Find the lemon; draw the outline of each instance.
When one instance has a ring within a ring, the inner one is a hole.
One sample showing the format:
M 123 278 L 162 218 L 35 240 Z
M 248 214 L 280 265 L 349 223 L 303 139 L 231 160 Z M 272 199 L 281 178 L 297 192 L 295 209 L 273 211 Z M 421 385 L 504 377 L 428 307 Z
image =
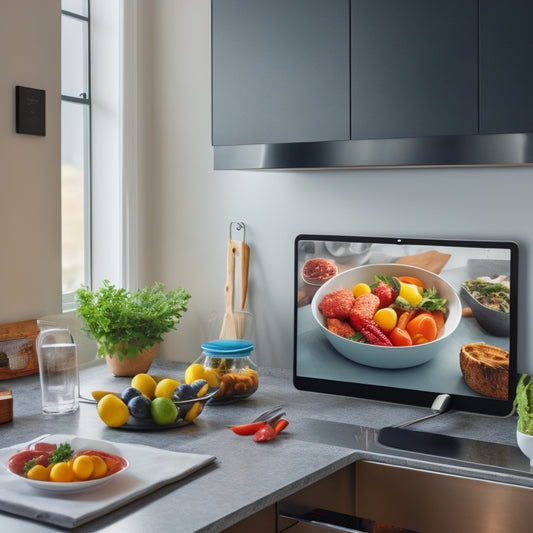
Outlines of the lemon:
M 203 408 L 203 404 L 200 402 L 195 402 L 192 407 L 191 407 L 187 413 L 184 418 L 185 421 L 189 422 L 195 419 L 201 412 Z
M 50 481 L 59 482 L 70 482 L 74 480 L 74 475 L 73 471 L 69 462 L 60 462 L 53 465 L 50 471 Z
M 111 391 L 95 390 L 91 392 L 91 394 L 95 401 L 97 402 L 107 394 Z
M 204 379 L 199 379 L 201 380 L 197 380 L 191 384 L 191 386 L 195 393 L 196 397 L 200 398 L 206 394 L 208 390 L 209 386 L 208 382 Z
M 216 370 L 211 368 L 210 369 L 206 369 L 204 374 L 204 378 L 207 382 L 210 388 L 211 387 L 219 387 L 220 385 L 220 378 Z
M 382 308 L 377 311 L 374 315 L 373 319 L 382 329 L 386 334 L 390 333 L 396 326 L 397 322 L 397 315 L 396 311 L 392 308 Z
M 177 417 L 178 411 L 176 406 L 173 401 L 169 398 L 165 397 L 158 397 L 153 400 L 151 404 L 151 414 L 152 418 L 156 424 L 161 425 L 166 425 L 174 423 Z
M 97 412 L 103 422 L 110 427 L 119 427 L 123 425 L 128 421 L 130 413 L 126 404 L 118 397 L 112 394 L 107 394 L 97 403 Z
M 205 369 L 203 365 L 199 363 L 194 363 L 189 365 L 185 372 L 184 379 L 186 384 L 191 384 L 195 381 L 199 379 L 205 379 L 204 374 L 205 376 Z
M 89 456 L 85 455 L 80 455 L 73 460 L 72 465 L 72 470 L 76 478 L 83 481 L 89 479 L 92 475 L 94 470 L 94 466 L 93 462 Z
M 180 382 L 174 379 L 170 378 L 165 378 L 158 382 L 154 393 L 155 397 L 164 397 L 171 398 L 173 393 L 175 389 L 180 383 Z
M 93 471 L 91 479 L 97 479 L 103 477 L 107 474 L 108 470 L 107 464 L 103 458 L 95 455 L 91 455 L 90 458 L 93 464 Z
M 366 294 L 371 292 L 370 286 L 368 284 L 364 283 L 357 283 L 352 289 L 353 296 L 356 298 L 362 294 Z
M 131 382 L 131 386 L 140 390 L 143 395 L 150 399 L 153 399 L 157 383 L 153 377 L 145 373 L 141 373 L 134 376 Z
M 42 481 L 50 481 L 50 472 L 48 468 L 42 465 L 38 464 L 30 469 L 27 473 L 28 479 Z

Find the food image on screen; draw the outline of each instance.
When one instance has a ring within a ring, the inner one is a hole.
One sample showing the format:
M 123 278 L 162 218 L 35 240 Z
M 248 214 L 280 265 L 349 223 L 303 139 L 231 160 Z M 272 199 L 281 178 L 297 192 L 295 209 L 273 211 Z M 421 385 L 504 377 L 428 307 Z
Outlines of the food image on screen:
M 462 241 L 438 239 L 413 239 L 300 235 L 295 240 L 295 313 L 294 380 L 297 387 L 325 392 L 390 400 L 405 393 L 406 403 L 416 403 L 443 393 L 453 395 L 456 407 L 483 411 L 484 400 L 488 400 L 488 412 L 499 402 L 507 408 L 512 399 L 512 379 L 516 366 L 516 309 L 517 246 L 514 242 Z M 321 280 L 312 286 L 304 277 L 304 271 Z M 343 250 L 363 249 L 364 255 L 342 254 Z

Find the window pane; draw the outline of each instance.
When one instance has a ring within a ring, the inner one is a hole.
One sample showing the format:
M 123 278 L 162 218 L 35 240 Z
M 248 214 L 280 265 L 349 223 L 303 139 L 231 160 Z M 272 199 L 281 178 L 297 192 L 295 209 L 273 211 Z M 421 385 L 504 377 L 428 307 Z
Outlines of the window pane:
M 67 16 L 62 16 L 62 95 L 67 96 L 79 97 L 83 93 L 89 96 L 88 69 L 88 23 L 78 19 Z
M 89 115 L 89 109 L 87 105 L 62 101 L 62 227 L 63 293 L 75 290 L 85 283 L 85 231 L 84 180 L 89 171 L 89 143 L 87 138 Z
M 62 0 L 62 9 L 71 12 L 84 16 L 88 16 L 87 0 Z

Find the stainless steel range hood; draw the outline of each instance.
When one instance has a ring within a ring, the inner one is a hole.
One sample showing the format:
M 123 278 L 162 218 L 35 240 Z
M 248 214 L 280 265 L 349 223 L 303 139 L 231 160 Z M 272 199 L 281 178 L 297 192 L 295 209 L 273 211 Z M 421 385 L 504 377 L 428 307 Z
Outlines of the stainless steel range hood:
M 331 169 L 354 168 L 415 167 L 533 165 L 533 133 L 450 136 L 365 140 L 264 144 L 229 146 L 214 146 L 214 170 L 287 169 Z

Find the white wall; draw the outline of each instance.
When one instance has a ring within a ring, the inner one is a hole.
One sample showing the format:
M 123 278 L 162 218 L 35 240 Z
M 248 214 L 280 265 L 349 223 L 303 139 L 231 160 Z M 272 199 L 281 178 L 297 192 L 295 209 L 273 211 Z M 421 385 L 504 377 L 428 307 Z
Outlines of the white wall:
M 39 317 L 45 314 L 58 313 L 61 309 L 61 147 L 60 136 L 61 42 L 60 0 L 0 0 L 0 312 L 0 324 Z M 15 134 L 15 88 L 16 84 L 46 90 L 46 137 Z
M 533 243 L 532 168 L 409 169 L 287 172 L 261 171 L 213 171 L 210 136 L 210 0 L 160 0 L 148 3 L 153 10 L 145 22 L 145 31 L 151 35 L 153 52 L 146 60 L 152 76 L 152 97 L 145 101 L 153 121 L 152 149 L 153 166 L 145 176 L 153 198 L 153 215 L 144 246 L 151 247 L 152 266 L 143 270 L 146 283 L 158 278 L 169 286 L 184 285 L 192 294 L 189 309 L 177 331 L 168 335 L 161 354 L 167 358 L 191 362 L 200 353 L 199 345 L 211 335 L 206 321 L 214 314 L 222 317 L 224 306 L 225 256 L 230 221 L 245 221 L 247 229 L 246 236 L 252 252 L 250 302 L 255 324 L 256 360 L 263 365 L 291 368 L 292 336 L 293 238 L 303 232 L 466 238 L 515 239 L 521 243 L 520 334 L 520 366 L 523 371 L 533 372 L 532 338 L 529 331 L 533 301 L 530 267 Z

